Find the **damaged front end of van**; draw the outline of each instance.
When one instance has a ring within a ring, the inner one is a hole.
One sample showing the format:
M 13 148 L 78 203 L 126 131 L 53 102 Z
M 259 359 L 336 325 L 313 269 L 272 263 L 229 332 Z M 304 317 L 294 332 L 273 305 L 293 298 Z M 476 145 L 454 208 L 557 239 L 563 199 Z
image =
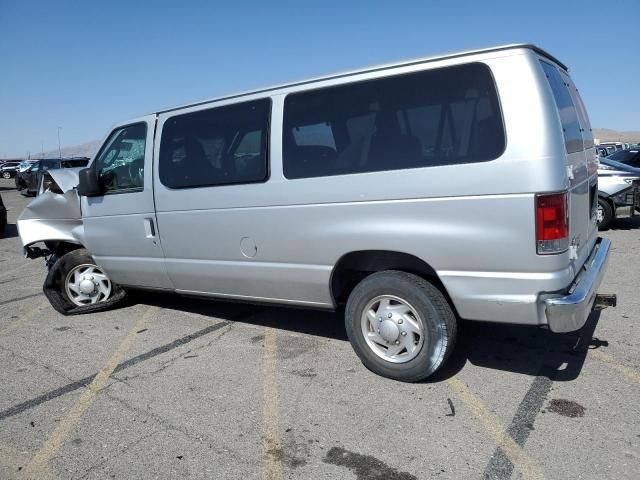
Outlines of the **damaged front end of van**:
M 18 232 L 24 249 L 25 257 L 31 259 L 44 258 L 47 274 L 43 287 L 44 294 L 56 311 L 65 315 L 69 315 L 92 312 L 109 308 L 124 298 L 125 292 L 111 282 L 104 272 L 96 265 L 88 251 L 84 247 L 84 226 L 81 213 L 80 200 L 77 190 L 79 168 L 48 170 L 41 180 L 38 196 L 26 206 L 17 221 Z
M 76 190 L 78 176 L 77 169 L 67 169 L 63 170 L 50 170 L 43 177 L 39 194 L 36 198 L 25 207 L 17 222 L 18 231 L 24 248 L 25 257 L 33 258 L 54 256 L 81 247 L 83 243 L 83 226 L 80 207 L 80 200 Z M 34 246 L 40 243 L 45 247 Z

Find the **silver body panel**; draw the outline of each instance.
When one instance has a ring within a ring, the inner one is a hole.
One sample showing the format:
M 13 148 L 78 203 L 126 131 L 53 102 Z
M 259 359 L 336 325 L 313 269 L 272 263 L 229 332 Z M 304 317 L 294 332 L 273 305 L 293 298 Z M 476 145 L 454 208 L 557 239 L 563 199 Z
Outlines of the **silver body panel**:
M 597 228 L 589 200 L 589 185 L 595 183 L 595 172 L 588 176 L 587 162 L 595 155 L 594 148 L 567 156 L 558 112 L 548 83 L 539 64 L 540 52 L 525 46 L 493 49 L 366 70 L 162 111 L 139 119 L 148 123 L 144 192 L 81 199 L 84 244 L 115 282 L 125 285 L 169 289 L 184 293 L 334 308 L 330 278 L 337 262 L 348 253 L 366 250 L 382 250 L 406 253 L 420 258 L 435 270 L 461 318 L 538 325 L 549 324 L 543 299 L 569 288 L 596 244 Z M 494 78 L 504 121 L 507 148 L 499 158 L 488 162 L 289 180 L 282 172 L 282 117 L 284 98 L 288 93 L 470 62 L 486 63 Z M 264 97 L 272 100 L 269 161 L 270 178 L 264 183 L 173 190 L 162 185 L 153 159 L 159 158 L 160 140 L 165 121 L 175 115 Z M 569 190 L 570 230 L 575 249 L 555 255 L 536 254 L 535 193 Z M 150 218 L 157 224 L 157 236 L 149 239 L 142 224 Z M 247 255 L 245 245 L 250 245 L 254 256 Z
M 142 192 L 116 193 L 99 197 L 81 197 L 81 206 L 85 231 L 85 245 L 97 261 L 115 281 L 121 284 L 143 287 L 171 289 L 172 286 L 166 274 L 160 240 L 157 236 L 150 238 L 145 230 L 145 222 L 155 221 L 155 212 L 152 176 L 153 143 L 155 120 L 155 115 L 149 115 L 125 123 L 147 122 L 147 135 L 145 157 L 144 186 Z

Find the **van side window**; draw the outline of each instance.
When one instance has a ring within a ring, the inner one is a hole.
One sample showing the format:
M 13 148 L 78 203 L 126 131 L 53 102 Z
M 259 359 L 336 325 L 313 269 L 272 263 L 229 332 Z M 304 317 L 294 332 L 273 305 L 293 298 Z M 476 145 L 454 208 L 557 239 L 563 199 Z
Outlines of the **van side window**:
M 113 131 L 96 158 L 96 169 L 100 182 L 103 186 L 106 193 L 141 191 L 144 185 L 144 165 L 147 123 L 139 123 L 117 129 Z
M 501 155 L 505 147 L 505 134 L 495 86 L 489 69 L 485 64 L 474 63 L 431 70 L 287 95 L 285 100 L 283 134 L 283 168 L 285 177 L 292 179 L 445 165 L 493 160 Z
M 270 109 L 271 103 L 269 98 L 216 108 L 171 117 L 164 123 L 161 140 L 159 160 L 159 174 L 161 182 L 169 188 L 184 188 L 262 182 L 268 178 L 267 153 Z
M 565 145 L 567 153 L 581 152 L 584 148 L 577 111 L 571 96 L 568 85 L 561 76 L 559 70 L 554 66 L 544 61 L 540 61 L 543 69 L 552 91 L 561 121 L 565 141 Z

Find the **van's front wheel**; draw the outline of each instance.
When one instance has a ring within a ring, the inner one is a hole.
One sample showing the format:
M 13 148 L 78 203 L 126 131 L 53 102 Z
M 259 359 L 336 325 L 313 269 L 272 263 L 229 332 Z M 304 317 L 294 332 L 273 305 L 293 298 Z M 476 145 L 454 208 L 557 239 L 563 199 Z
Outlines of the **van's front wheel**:
M 92 263 L 82 263 L 70 269 L 65 278 L 65 293 L 69 301 L 77 306 L 83 306 L 108 300 L 112 291 L 112 284 L 109 278 L 99 267 Z
M 358 284 L 349 297 L 345 313 L 345 321 L 347 334 L 356 353 L 367 368 L 376 373 L 389 378 L 410 382 L 422 380 L 435 372 L 445 361 L 453 349 L 456 333 L 456 318 L 447 300 L 439 290 L 423 278 L 405 272 L 395 271 L 383 271 L 368 276 Z
M 43 288 L 45 294 L 54 308 L 59 312 L 66 315 L 85 313 L 111 308 L 124 299 L 126 292 L 112 282 L 108 276 L 95 262 L 87 250 L 80 249 L 69 252 L 58 259 L 49 272 Z

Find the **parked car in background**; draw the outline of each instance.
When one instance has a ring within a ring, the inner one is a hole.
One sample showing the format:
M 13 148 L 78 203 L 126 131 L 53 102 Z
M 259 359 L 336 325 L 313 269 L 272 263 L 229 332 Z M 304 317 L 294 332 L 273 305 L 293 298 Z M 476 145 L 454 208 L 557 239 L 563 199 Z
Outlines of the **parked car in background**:
M 5 179 L 9 179 L 15 177 L 20 162 L 15 162 L 9 161 L 11 162 L 6 162 L 0 165 L 0 176 Z
M 23 171 L 18 173 L 16 177 L 16 186 L 23 195 L 32 196 L 37 195 L 41 181 L 42 174 L 47 171 L 53 169 L 66 168 L 85 167 L 88 163 L 89 159 L 85 157 L 77 157 L 79 158 L 61 159 L 44 159 L 36 161 Z
M 54 308 L 64 314 L 86 313 L 113 306 L 124 298 L 127 287 L 224 299 L 336 310 L 344 305 L 346 332 L 357 355 L 371 371 L 397 380 L 416 381 L 429 376 L 442 366 L 454 348 L 458 318 L 546 327 L 559 334 L 582 328 L 594 306 L 606 305 L 597 292 L 606 268 L 611 241 L 597 236 L 597 166 L 592 132 L 585 108 L 565 64 L 533 45 L 510 45 L 371 68 L 168 109 L 120 123 L 109 132 L 93 162 L 74 179 L 64 178 L 65 170 L 48 170 L 63 194 L 45 192 L 24 208 L 17 226 L 28 257 L 47 256 L 50 269 L 43 290 Z M 45 242 L 46 251 L 32 248 L 37 242 Z
M 0 194 L 0 236 L 2 236 L 6 227 L 7 221 L 7 212 L 6 208 L 3 203 L 2 197 Z
M 617 151 L 622 150 L 628 148 L 628 144 L 627 143 L 619 142 L 601 142 L 598 146 L 610 147 L 614 150 L 612 151 Z
M 612 154 L 607 158 L 636 168 L 640 168 L 640 148 L 631 148 L 624 150 L 618 151 Z
M 598 204 L 597 211 L 598 229 L 603 230 L 608 228 L 614 219 L 632 217 L 640 213 L 640 168 L 636 168 L 611 160 L 611 156 L 600 160 L 598 171 Z
M 603 149 L 606 151 L 606 155 L 603 156 L 606 156 L 611 155 L 617 151 L 615 146 L 613 145 L 605 145 L 601 144 L 597 146 L 597 150 L 598 149 L 596 153 L 600 153 Z
M 603 158 L 608 156 L 609 154 L 609 152 L 606 147 L 596 146 L 595 149 L 596 154 L 600 157 Z

